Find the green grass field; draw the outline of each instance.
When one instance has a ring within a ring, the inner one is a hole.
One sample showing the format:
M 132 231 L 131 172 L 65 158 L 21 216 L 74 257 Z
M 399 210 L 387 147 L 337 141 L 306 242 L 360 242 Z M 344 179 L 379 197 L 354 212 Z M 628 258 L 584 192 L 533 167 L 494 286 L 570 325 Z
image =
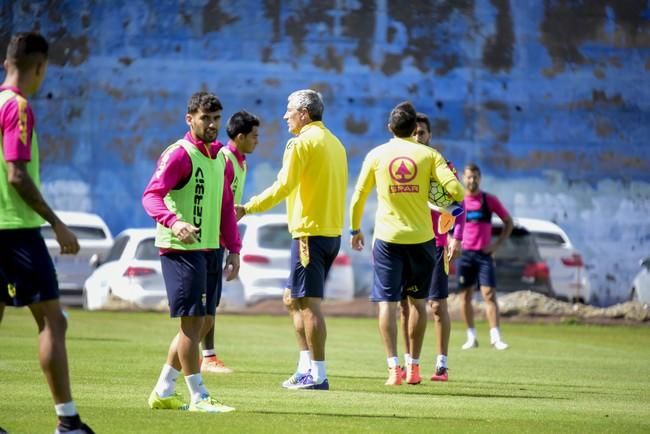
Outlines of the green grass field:
M 225 403 L 238 409 L 230 414 L 201 414 L 147 409 L 146 400 L 155 383 L 177 323 L 164 314 L 69 311 L 69 316 L 68 347 L 71 363 L 74 396 L 83 418 L 99 433 L 298 432 L 621 432 L 650 432 L 650 327 L 505 324 L 502 331 L 512 349 L 500 353 L 487 346 L 487 324 L 478 323 L 482 347 L 465 353 L 459 350 L 465 335 L 460 323 L 453 323 L 449 383 L 428 382 L 433 366 L 433 326 L 428 329 L 422 361 L 426 381 L 417 386 L 385 387 L 385 359 L 374 319 L 328 318 L 328 372 L 332 391 L 285 391 L 279 385 L 293 370 L 298 355 L 288 317 L 221 315 L 218 320 L 217 342 L 220 356 L 237 371 L 233 375 L 205 375 L 208 389 Z M 27 310 L 7 309 L 0 330 L 0 426 L 12 433 L 53 433 L 55 422 L 52 403 L 36 358 L 37 345 L 35 326 Z M 179 390 L 187 397 L 187 389 L 181 380 Z

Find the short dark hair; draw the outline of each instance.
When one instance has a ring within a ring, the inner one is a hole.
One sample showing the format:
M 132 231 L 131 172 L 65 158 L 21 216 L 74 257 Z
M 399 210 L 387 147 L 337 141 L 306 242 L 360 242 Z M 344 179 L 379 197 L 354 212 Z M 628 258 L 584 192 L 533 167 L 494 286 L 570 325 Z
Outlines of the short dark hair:
M 226 131 L 229 138 L 234 139 L 240 133 L 245 135 L 250 133 L 254 127 L 259 127 L 260 123 L 259 119 L 254 115 L 244 110 L 242 110 L 233 114 L 227 121 Z
M 396 106 L 390 113 L 389 122 L 389 128 L 396 136 L 401 138 L 406 137 L 410 137 L 416 128 L 416 111 L 413 105 L 409 101 L 404 101 Z
M 34 32 L 21 32 L 12 36 L 8 45 L 6 53 L 6 59 L 20 70 L 24 70 L 34 65 L 38 61 L 48 58 L 49 45 L 46 39 L 38 33 Z
M 428 133 L 431 133 L 431 126 L 430 121 L 427 115 L 423 113 L 419 112 L 418 112 L 416 116 L 416 123 L 422 123 L 426 125 Z
M 207 113 L 210 112 L 214 112 L 222 110 L 223 108 L 221 103 L 217 96 L 212 93 L 204 91 L 200 91 L 195 93 L 190 97 L 187 108 L 187 114 L 193 114 L 200 110 L 199 109 Z
M 477 172 L 480 177 L 481 175 L 481 171 L 478 165 L 477 164 L 472 162 L 473 163 L 469 163 L 465 166 L 464 170 L 467 171 Z

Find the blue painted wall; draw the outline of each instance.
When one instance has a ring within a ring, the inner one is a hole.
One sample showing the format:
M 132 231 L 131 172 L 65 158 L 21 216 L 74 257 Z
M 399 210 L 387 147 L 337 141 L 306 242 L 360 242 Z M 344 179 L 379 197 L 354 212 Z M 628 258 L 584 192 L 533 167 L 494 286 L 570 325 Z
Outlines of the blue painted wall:
M 347 145 L 353 177 L 368 149 L 388 138 L 385 126 L 388 112 L 398 102 L 407 98 L 432 118 L 435 139 L 443 153 L 459 166 L 473 159 L 483 167 L 485 189 L 497 192 L 514 215 L 554 219 L 567 230 L 590 264 L 593 284 L 605 300 L 622 298 L 637 267 L 637 259 L 650 253 L 650 79 L 650 2 L 644 0 L 540 1 L 478 0 L 400 1 L 378 0 L 104 1 L 1 1 L 0 44 L 3 48 L 13 31 L 40 30 L 52 43 L 50 71 L 39 94 L 33 99 L 42 146 L 44 192 L 56 208 L 88 210 L 102 214 L 113 231 L 152 224 L 140 207 L 140 198 L 160 151 L 184 132 L 185 101 L 195 90 L 208 89 L 220 95 L 227 115 L 243 107 L 259 115 L 263 122 L 261 145 L 249 161 L 254 170 L 245 196 L 256 193 L 270 182 L 278 168 L 288 135 L 282 118 L 289 92 L 308 87 L 320 90 L 326 102 L 325 122 Z

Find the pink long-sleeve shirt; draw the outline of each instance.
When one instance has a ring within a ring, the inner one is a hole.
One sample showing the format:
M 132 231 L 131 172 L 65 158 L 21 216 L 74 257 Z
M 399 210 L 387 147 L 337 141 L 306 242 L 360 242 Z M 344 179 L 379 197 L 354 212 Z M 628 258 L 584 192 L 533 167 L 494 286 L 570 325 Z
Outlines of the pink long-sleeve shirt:
M 11 86 L 0 86 L 0 91 L 9 90 L 13 91 L 17 96 L 7 101 L 0 109 L 0 130 L 2 134 L 3 150 L 4 161 L 31 161 L 31 144 L 35 118 L 32 110 L 26 99 L 18 88 Z
M 178 219 L 176 215 L 170 211 L 164 202 L 164 197 L 173 189 L 184 184 L 191 177 L 192 167 L 191 159 L 183 147 L 179 147 L 160 158 L 157 164 L 157 169 L 143 193 L 142 202 L 145 211 L 157 222 L 170 229 Z M 227 164 L 224 173 L 223 196 L 222 202 L 220 232 L 222 245 L 231 253 L 239 254 L 241 248 L 241 241 L 237 226 L 237 222 L 234 207 L 232 191 L 230 187 L 234 174 L 232 166 Z M 188 131 L 183 138 L 192 143 L 206 156 L 208 151 L 202 142 L 194 138 Z M 216 141 L 209 144 L 209 156 L 214 159 L 224 145 Z M 161 249 L 162 254 L 170 249 Z
M 466 216 L 473 211 L 480 210 L 483 192 L 480 190 L 473 194 L 466 193 L 463 205 L 465 211 L 456 222 L 454 233 L 454 238 L 458 239 L 462 239 L 462 246 L 463 250 L 468 250 L 479 251 L 490 245 L 492 234 L 492 224 L 487 222 L 470 221 L 466 222 Z M 505 221 L 509 214 L 496 196 L 486 193 L 486 199 L 488 207 L 492 213 L 496 214 L 500 218 Z

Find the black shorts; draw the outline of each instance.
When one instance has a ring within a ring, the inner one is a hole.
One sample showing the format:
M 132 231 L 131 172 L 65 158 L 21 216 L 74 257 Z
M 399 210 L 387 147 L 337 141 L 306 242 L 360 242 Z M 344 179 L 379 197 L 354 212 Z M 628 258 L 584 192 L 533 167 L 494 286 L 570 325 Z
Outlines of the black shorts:
M 54 266 L 39 228 L 25 229 L 0 230 L 0 302 L 13 306 L 25 306 L 44 301 L 59 299 L 59 288 Z
M 448 274 L 445 270 L 445 248 L 441 246 L 436 246 L 435 258 L 435 262 L 429 294 L 429 299 L 432 300 L 448 298 L 449 293 L 448 286 Z
M 161 266 L 166 289 L 171 317 L 196 316 L 214 315 L 221 296 L 221 286 L 223 249 L 206 251 L 169 252 L 161 256 Z
M 419 244 L 403 244 L 389 243 L 376 239 L 372 247 L 374 266 L 374 282 L 370 300 L 375 302 L 382 301 L 396 302 L 408 296 L 417 299 L 426 299 L 429 295 L 429 290 L 432 278 L 432 272 L 435 262 L 435 239 Z
M 288 281 L 288 286 L 291 290 L 291 294 L 292 298 L 314 297 L 323 299 L 325 282 L 331 266 L 338 254 L 341 240 L 340 236 L 336 237 L 312 236 L 292 239 L 291 246 L 291 254 L 290 275 Z
M 464 288 L 480 286 L 496 287 L 495 271 L 494 262 L 492 256 L 481 251 L 464 250 L 461 255 L 458 265 L 458 281 L 459 289 L 463 290 Z

